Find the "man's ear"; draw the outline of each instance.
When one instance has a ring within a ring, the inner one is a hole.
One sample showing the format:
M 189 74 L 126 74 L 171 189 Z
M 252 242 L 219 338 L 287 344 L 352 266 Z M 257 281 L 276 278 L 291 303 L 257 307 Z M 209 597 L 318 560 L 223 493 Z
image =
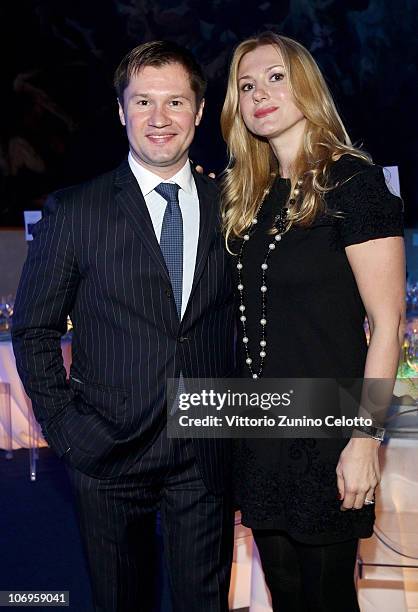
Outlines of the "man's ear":
M 118 109 L 120 121 L 123 126 L 126 126 L 125 116 L 124 113 L 123 108 L 118 98 Z
M 202 99 L 202 100 L 200 103 L 198 110 L 196 114 L 195 121 L 195 125 L 196 127 L 200 124 L 202 117 L 205 104 L 205 99 Z

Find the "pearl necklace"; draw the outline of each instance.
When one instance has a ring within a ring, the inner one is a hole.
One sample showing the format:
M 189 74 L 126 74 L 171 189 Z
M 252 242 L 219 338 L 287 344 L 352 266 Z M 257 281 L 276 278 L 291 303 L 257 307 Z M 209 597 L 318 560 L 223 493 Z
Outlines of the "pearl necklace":
M 246 363 L 253 379 L 257 379 L 262 376 L 267 353 L 266 328 L 267 324 L 266 311 L 266 294 L 267 290 L 266 275 L 268 268 L 268 261 L 270 256 L 276 248 L 287 228 L 287 218 L 288 208 L 282 208 L 280 212 L 274 219 L 274 224 L 278 232 L 274 236 L 274 240 L 270 242 L 261 267 L 262 273 L 262 280 L 260 289 L 261 293 L 261 316 L 260 321 L 261 331 L 259 344 L 261 349 L 259 353 L 260 360 L 257 372 L 253 367 L 253 360 L 250 353 L 249 346 L 249 340 L 247 332 L 244 298 L 244 287 L 242 274 L 243 266 L 243 255 L 246 244 L 254 232 L 258 221 L 257 217 L 270 190 L 266 190 L 264 196 L 255 216 L 252 220 L 249 230 L 244 234 L 240 249 L 238 256 L 238 262 L 236 266 L 238 271 L 238 283 L 237 288 L 239 293 L 240 301 L 239 310 L 243 333 L 242 340 L 246 354 Z M 300 187 L 303 181 L 299 179 L 289 199 L 289 204 L 293 204 L 300 193 Z

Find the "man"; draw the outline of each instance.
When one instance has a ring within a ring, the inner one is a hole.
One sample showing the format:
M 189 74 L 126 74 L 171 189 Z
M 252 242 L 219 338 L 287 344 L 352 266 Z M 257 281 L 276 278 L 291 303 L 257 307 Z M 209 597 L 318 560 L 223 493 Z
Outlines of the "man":
M 17 366 L 47 441 L 68 466 L 75 494 L 92 580 L 96 611 L 152 610 L 151 587 L 155 580 L 152 558 L 155 512 L 160 509 L 165 551 L 174 610 L 226 611 L 232 543 L 232 514 L 228 491 L 228 452 L 222 440 L 178 440 L 166 438 L 166 380 L 172 378 L 225 377 L 233 370 L 233 333 L 232 288 L 220 230 L 218 192 L 213 181 L 195 173 L 188 159 L 188 150 L 203 114 L 205 82 L 201 69 L 188 51 L 172 43 L 159 41 L 138 46 L 125 57 L 114 75 L 121 123 L 126 127 L 130 150 L 128 158 L 118 169 L 84 184 L 54 193 L 47 202 L 44 217 L 36 226 L 15 303 L 13 337 Z M 68 313 L 73 321 L 73 361 L 68 383 L 60 352 L 60 336 L 65 332 Z

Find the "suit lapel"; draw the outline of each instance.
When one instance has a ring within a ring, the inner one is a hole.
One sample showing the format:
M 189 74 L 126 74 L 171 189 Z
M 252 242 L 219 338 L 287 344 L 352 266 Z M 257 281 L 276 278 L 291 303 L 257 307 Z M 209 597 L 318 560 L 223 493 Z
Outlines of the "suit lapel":
M 141 191 L 126 159 L 116 171 L 115 185 L 116 191 L 116 201 L 119 207 L 129 220 L 133 229 L 147 249 L 157 268 L 167 283 L 171 283 L 166 264 L 156 237 L 148 209 Z M 211 188 L 207 183 L 207 179 L 203 178 L 192 169 L 199 200 L 200 219 L 199 228 L 199 237 L 193 283 L 187 307 L 188 309 L 197 286 L 200 280 L 206 264 L 209 250 L 216 233 L 216 229 L 219 224 L 219 206 L 218 197 L 215 187 Z
M 133 229 L 147 249 L 157 268 L 166 281 L 170 283 L 169 275 L 166 266 L 165 261 L 155 234 L 151 219 L 143 196 L 136 179 L 131 170 L 128 161 L 125 160 L 119 167 L 116 172 L 115 186 L 116 188 L 116 200 L 124 214 L 128 217 Z
M 218 196 L 215 189 L 210 189 L 203 178 L 192 168 L 192 172 L 194 177 L 199 199 L 200 220 L 199 231 L 199 238 L 194 276 L 192 288 L 189 300 L 189 305 L 194 292 L 199 282 L 205 267 L 207 260 L 209 249 L 215 236 L 216 229 L 219 223 L 219 207 Z

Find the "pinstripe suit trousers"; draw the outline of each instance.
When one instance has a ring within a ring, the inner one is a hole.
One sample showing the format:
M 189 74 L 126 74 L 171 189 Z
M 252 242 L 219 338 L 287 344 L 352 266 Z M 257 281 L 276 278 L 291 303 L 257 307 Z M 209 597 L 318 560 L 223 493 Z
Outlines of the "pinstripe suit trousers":
M 157 509 L 161 514 L 164 554 L 168 574 L 173 612 L 223 612 L 229 609 L 227 604 L 233 544 L 233 512 L 229 496 L 209 492 L 201 477 L 191 440 L 168 440 L 164 428 L 158 440 L 125 474 L 113 479 L 93 478 L 73 468 L 68 468 L 75 494 L 81 530 L 90 570 L 96 612 L 150 612 L 155 610 L 156 589 L 161 588 L 156 582 L 156 561 L 155 520 Z

